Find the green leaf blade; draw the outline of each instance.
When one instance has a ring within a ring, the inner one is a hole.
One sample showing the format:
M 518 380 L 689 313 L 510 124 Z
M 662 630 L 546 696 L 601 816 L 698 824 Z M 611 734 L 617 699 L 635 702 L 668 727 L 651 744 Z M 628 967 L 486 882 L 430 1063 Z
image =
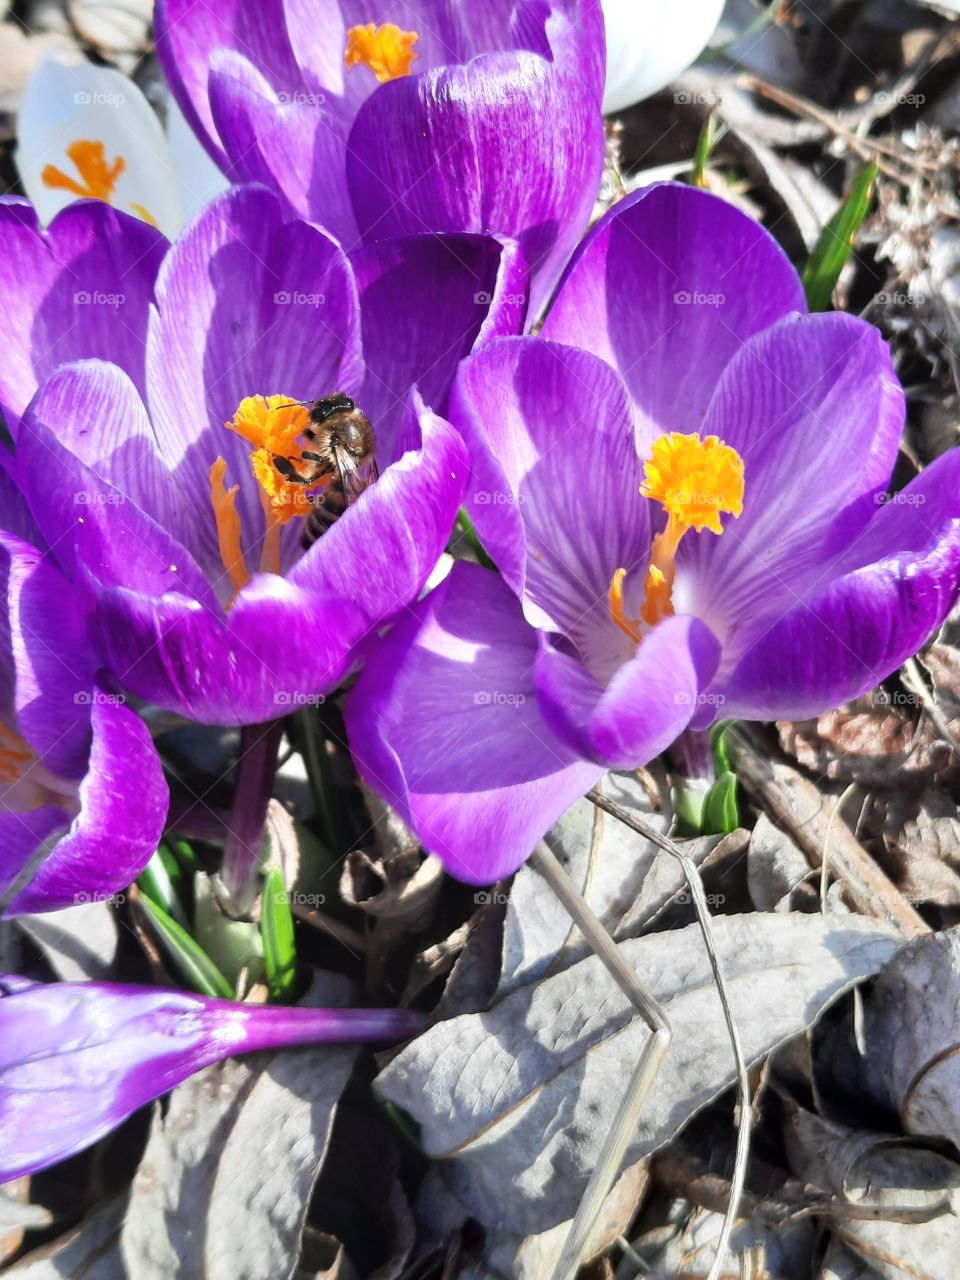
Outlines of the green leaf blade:
M 810 311 L 824 311 L 830 308 L 834 290 L 841 271 L 851 256 L 854 240 L 868 213 L 878 172 L 878 164 L 872 163 L 859 173 L 841 206 L 825 225 L 802 274 L 802 280 Z
M 271 997 L 275 1002 L 289 1002 L 294 996 L 297 971 L 297 958 L 294 921 L 283 877 L 279 868 L 273 867 L 268 871 L 261 898 L 260 926 L 266 975 Z
M 235 994 L 227 980 L 213 961 L 185 929 L 144 893 L 140 898 L 140 903 L 162 946 L 189 986 L 199 994 L 233 1000 Z

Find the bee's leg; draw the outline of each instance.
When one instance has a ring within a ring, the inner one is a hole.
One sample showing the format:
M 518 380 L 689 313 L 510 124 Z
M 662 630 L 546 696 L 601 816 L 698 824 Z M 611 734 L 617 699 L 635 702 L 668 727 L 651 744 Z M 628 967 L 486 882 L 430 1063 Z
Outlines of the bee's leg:
M 280 455 L 274 455 L 272 461 L 283 479 L 291 483 L 308 485 L 310 482 L 298 472 L 290 460 Z

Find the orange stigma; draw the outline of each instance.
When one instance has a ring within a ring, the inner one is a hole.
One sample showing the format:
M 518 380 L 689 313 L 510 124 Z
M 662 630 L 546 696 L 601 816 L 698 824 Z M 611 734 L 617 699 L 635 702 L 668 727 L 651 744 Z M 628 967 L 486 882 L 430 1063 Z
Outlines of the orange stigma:
M 743 511 L 744 463 L 738 452 L 713 435 L 701 440 L 699 435 L 673 432 L 657 438 L 646 464 L 641 494 L 661 503 L 669 515 L 665 529 L 654 538 L 639 619 L 628 618 L 623 599 L 624 568 L 615 571 L 608 594 L 611 617 L 617 626 L 637 644 L 642 638 L 644 625 L 651 627 L 674 613 L 672 597 L 678 547 L 683 537 L 693 528 L 699 535 L 705 528 L 718 536 L 724 532 L 719 516 L 724 513 L 739 517 Z
M 285 458 L 296 471 L 302 461 L 299 438 L 309 425 L 309 410 L 288 396 L 276 395 L 265 397 L 257 395 L 245 398 L 225 427 L 239 435 L 251 445 L 251 472 L 258 488 L 265 524 L 259 571 L 280 573 L 280 531 L 293 517 L 306 517 L 312 510 L 308 486 L 284 479 L 273 460 L 278 457 Z M 226 462 L 219 456 L 210 469 L 211 498 L 217 530 L 221 559 L 236 594 L 251 578 L 242 553 L 240 520 L 235 501 L 239 484 L 227 489 L 225 484 Z
M 126 169 L 126 160 L 118 155 L 111 165 L 107 162 L 104 142 L 97 140 L 80 139 L 67 146 L 66 154 L 73 164 L 79 176 L 79 181 L 71 177 L 54 164 L 45 165 L 41 173 L 41 180 L 46 187 L 55 190 L 65 190 L 80 198 L 98 199 L 107 203 L 112 203 L 118 179 Z M 142 204 L 132 203 L 129 207 L 137 216 L 156 228 L 158 223 Z
M 49 188 L 66 190 L 79 197 L 98 199 L 109 203 L 114 192 L 118 178 L 126 169 L 126 162 L 121 155 L 111 164 L 107 163 L 103 141 L 77 140 L 68 146 L 66 154 L 73 163 L 82 181 L 77 181 L 52 164 L 44 166 L 41 176 L 43 184 Z
M 368 67 L 382 84 L 395 79 L 410 75 L 413 61 L 419 57 L 414 48 L 419 37 L 417 32 L 404 31 L 395 24 L 387 23 L 379 26 L 372 22 L 347 29 L 347 41 L 344 59 L 347 69 L 360 65 Z

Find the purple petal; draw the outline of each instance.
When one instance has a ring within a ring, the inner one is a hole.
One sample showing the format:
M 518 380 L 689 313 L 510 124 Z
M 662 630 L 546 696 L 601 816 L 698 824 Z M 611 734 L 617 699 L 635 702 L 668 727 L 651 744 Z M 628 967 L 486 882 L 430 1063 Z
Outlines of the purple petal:
M 725 663 L 728 667 L 751 642 L 749 620 L 768 611 L 774 597 L 790 608 L 812 576 L 818 577 L 826 560 L 847 546 L 876 512 L 875 493 L 885 488 L 896 458 L 904 419 L 904 396 L 892 368 L 887 346 L 877 329 L 854 317 L 837 313 L 789 318 L 751 339 L 725 370 L 702 427 L 705 434 L 716 434 L 739 452 L 745 463 L 744 511 L 739 519 L 724 517 L 724 534 L 689 534 L 681 546 L 675 597 L 708 623 L 725 644 Z
M 525 622 L 516 599 L 499 575 L 459 562 L 440 586 L 406 614 L 376 650 L 344 707 L 351 750 L 364 777 L 399 812 L 454 876 L 471 883 L 489 883 L 517 869 L 551 824 L 602 775 L 602 768 L 579 759 L 554 736 L 540 711 L 533 680 L 537 635 Z
M 621 372 L 639 412 L 638 437 L 641 452 L 646 452 L 652 438 L 669 431 L 698 432 L 720 374 L 748 338 L 791 312 L 807 310 L 800 281 L 782 250 L 759 224 L 721 199 L 686 185 L 664 184 L 644 189 L 616 205 L 589 233 L 571 263 L 542 330 L 542 337 L 582 347 L 605 359 Z
M 234 49 L 243 54 L 276 90 L 291 93 L 306 88 L 287 35 L 282 0 L 218 0 L 216 5 L 185 0 L 157 0 L 154 21 L 155 43 L 159 61 L 173 93 L 185 115 L 215 160 L 228 172 L 229 164 L 218 139 L 209 104 L 208 81 L 211 58 L 217 49 Z
M 543 715 L 555 733 L 575 752 L 608 768 L 634 768 L 646 763 L 668 747 L 689 723 L 720 658 L 720 645 L 707 627 L 697 618 L 669 617 L 644 637 L 633 658 L 620 667 L 605 688 L 599 684 L 580 662 L 544 637 L 536 662 L 536 685 Z
M 562 65 L 570 67 L 590 88 L 598 105 L 602 105 L 606 73 L 606 50 L 605 27 L 601 0 L 553 0 L 554 15 L 546 26 L 555 60 Z M 528 11 L 534 11 L 537 0 L 530 0 Z
M 258 182 L 283 195 L 294 213 L 321 225 L 345 245 L 351 245 L 357 240 L 357 225 L 346 184 L 346 142 L 351 120 L 325 104 L 322 93 L 276 91 L 246 58 L 229 50 L 215 54 L 211 67 L 210 98 L 215 125 L 231 158 L 231 173 L 235 181 Z
M 154 282 L 167 242 L 161 234 L 141 220 L 120 212 L 101 201 L 78 201 L 59 214 L 45 232 L 40 230 L 33 207 L 24 200 L 0 198 L 0 354 L 0 408 L 12 435 L 16 436 L 21 416 L 39 384 L 62 363 L 88 357 L 107 359 L 122 367 L 142 391 L 144 383 L 144 349 L 148 312 Z
M 242 725 L 274 719 L 314 695 L 328 693 L 338 685 L 351 665 L 352 648 L 369 630 L 365 616 L 351 601 L 332 596 L 322 598 L 273 574 L 257 575 L 238 595 L 225 619 L 181 595 L 154 596 L 120 588 L 101 587 L 96 591 L 98 639 L 107 666 L 124 686 L 143 699 L 203 724 Z
M 867 692 L 919 650 L 956 604 L 960 580 L 960 451 L 953 450 L 933 463 L 909 486 L 880 507 L 874 519 L 843 553 L 823 565 L 819 581 L 809 585 L 802 599 L 780 598 L 777 608 L 754 633 L 751 646 L 717 688 L 726 698 L 723 715 L 760 719 L 806 719 Z
M 15 455 L 0 446 L 0 529 L 10 533 L 35 547 L 45 549 L 45 540 L 29 509 L 25 499 L 15 478 L 16 470 Z
M 129 411 L 137 398 L 130 385 L 112 367 L 91 361 L 63 368 L 43 386 L 29 408 L 20 437 L 16 461 L 22 486 L 38 524 L 68 575 L 77 583 L 87 574 L 99 582 L 124 586 L 158 597 L 166 592 L 185 592 L 216 609 L 216 601 L 209 584 L 185 547 L 143 508 L 61 443 L 61 435 L 96 453 L 96 435 L 91 443 L 81 437 L 91 423 L 102 423 L 111 411 L 127 414 L 116 428 L 117 455 L 123 458 L 122 432 L 128 429 L 135 462 L 144 462 L 142 409 L 131 417 Z M 125 482 L 136 491 L 145 482 L 136 470 L 126 472 Z M 51 485 L 50 474 L 57 476 L 57 484 Z
M 26 870 L 40 847 L 56 833 L 64 831 L 69 827 L 71 819 L 64 809 L 56 805 L 46 805 L 24 812 L 8 810 L 4 797 L 4 811 L 0 813 L 0 901 L 6 896 Z
M 561 631 L 576 643 L 585 659 L 602 651 L 623 658 L 630 652 L 629 642 L 610 620 L 607 591 L 617 568 L 647 567 L 650 552 L 649 503 L 639 495 L 641 472 L 634 444 L 631 413 L 622 381 L 605 363 L 587 353 L 534 338 L 501 339 L 470 358 L 461 369 L 451 397 L 450 417 L 468 444 L 474 466 L 467 507 L 483 544 L 515 591 L 523 597 L 526 616 L 533 625 Z
M 356 91 L 362 88 L 358 83 L 359 77 L 349 77 L 345 64 L 346 30 L 349 23 L 345 22 L 341 0 L 284 0 L 286 26 L 292 49 L 311 88 L 327 90 L 334 98 L 339 98 L 349 89 Z M 368 14 L 360 20 L 366 22 L 372 20 Z
M 113 364 L 91 360 L 62 367 L 45 383 L 29 413 L 29 430 L 39 422 L 50 428 L 59 443 L 100 479 L 176 539 L 188 546 L 195 540 L 196 514 L 188 510 L 156 438 L 140 395 L 128 376 Z M 43 471 L 42 459 L 47 445 L 23 441 L 17 460 L 29 459 L 23 466 L 23 478 Z M 95 504 L 94 496 L 80 489 L 66 496 L 75 516 L 96 516 L 82 508 Z M 42 506 L 49 486 L 49 476 L 34 492 L 33 500 Z M 39 449 L 41 461 L 38 467 L 33 464 Z
M 599 0 L 502 0 L 484 0 L 483 4 L 463 5 L 459 14 L 467 53 L 456 60 L 464 62 L 483 53 L 526 50 L 553 61 L 587 81 L 593 90 L 599 107 L 603 87 L 605 63 L 603 19 Z
M 421 1030 L 422 1018 L 411 1010 L 283 1008 L 236 1004 L 177 991 L 102 983 L 24 984 L 20 977 L 0 978 L 0 1051 L 0 1183 L 41 1170 L 87 1147 L 143 1106 L 208 1065 L 242 1052 L 315 1044 L 407 1039 Z
M 65 778 L 81 778 L 86 765 L 90 731 L 90 705 L 100 662 L 87 641 L 87 622 L 71 586 L 42 552 L 10 535 L 0 534 L 0 578 L 3 582 L 6 605 L 3 631 L 6 637 L 0 662 L 9 668 L 13 709 L 18 729 L 51 772 Z
M 362 234 L 367 241 L 433 230 L 499 233 L 517 238 L 534 275 L 530 314 L 537 316 L 585 225 L 597 191 L 603 156 L 602 125 L 594 94 L 579 80 L 532 53 L 483 55 L 464 66 L 448 67 L 384 84 L 362 105 L 351 133 L 347 159 L 348 183 Z M 504 180 L 504 175 L 523 175 L 523 181 Z
M 98 687 L 91 691 L 89 711 L 92 730 L 89 767 L 79 789 L 80 810 L 66 834 L 53 846 L 27 885 L 13 899 L 4 914 L 8 916 L 54 910 L 111 896 L 129 885 L 139 874 L 157 848 L 165 820 L 169 796 L 161 764 L 147 728 L 136 714 L 122 705 L 123 698 Z
M 239 187 L 211 203 L 186 230 L 165 260 L 157 282 L 158 314 L 148 336 L 148 406 L 160 445 L 175 475 L 180 500 L 197 521 L 198 557 L 209 574 L 221 565 L 210 499 L 209 469 L 219 455 L 227 460 L 227 483 L 240 483 L 237 501 L 244 552 L 257 564 L 264 525 L 258 490 L 250 475 L 249 446 L 224 426 L 245 396 L 279 394 L 309 400 L 339 390 L 357 395 L 363 382 L 357 291 L 348 261 L 336 244 L 319 229 L 286 218 L 278 198 L 260 187 Z
M 360 403 L 376 426 L 379 456 L 389 462 L 396 456 L 395 439 L 398 418 L 414 384 L 427 404 L 442 414 L 445 410 L 449 388 L 459 362 L 480 341 L 522 330 L 528 282 L 526 269 L 516 245 L 484 236 L 410 236 L 359 250 L 350 257 L 359 288 L 364 358 L 367 372 Z

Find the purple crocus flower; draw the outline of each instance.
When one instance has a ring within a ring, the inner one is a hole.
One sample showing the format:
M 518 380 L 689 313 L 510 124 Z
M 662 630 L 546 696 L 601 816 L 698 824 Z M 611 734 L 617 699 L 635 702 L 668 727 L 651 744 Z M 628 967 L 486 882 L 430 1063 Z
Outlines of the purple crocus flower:
M 8 474 L 0 468 L 0 509 L 11 532 L 0 533 L 0 568 L 5 606 L 0 619 L 0 907 L 6 916 L 50 910 L 107 897 L 126 887 L 137 876 L 158 846 L 169 797 L 161 765 L 147 729 L 119 695 L 100 681 L 99 661 L 86 639 L 86 622 L 75 593 L 42 549 L 20 535 L 41 540 Z
M 147 701 L 206 723 L 253 723 L 284 714 L 299 700 L 331 690 L 349 669 L 359 641 L 418 595 L 444 548 L 464 492 L 469 470 L 461 440 L 427 405 L 442 409 L 457 363 L 477 342 L 521 328 L 527 275 L 515 245 L 480 236 L 413 236 L 345 254 L 324 231 L 288 217 L 279 200 L 261 187 L 236 187 L 207 207 L 166 253 L 146 308 L 131 296 L 146 278 L 128 271 L 129 293 L 121 306 L 103 290 L 117 349 L 110 358 L 62 365 L 41 386 L 18 429 L 13 467 L 18 485 L 59 568 L 89 605 L 93 639 L 104 665 L 120 684 Z M 279 453 L 299 467 L 308 411 L 295 405 L 335 393 L 353 396 L 375 426 L 380 476 L 310 550 L 301 551 L 302 519 L 311 509 L 302 484 L 286 483 L 274 460 Z M 78 203 L 28 243 L 17 225 L 23 289 L 51 327 L 61 284 L 28 270 L 61 235 L 61 219 L 104 218 L 97 206 Z M 13 386 L 25 339 L 10 355 L 0 350 L 0 385 L 15 411 L 30 388 Z M 113 212 L 114 226 L 144 234 L 142 226 Z M 0 259 L 11 223 L 0 220 Z M 149 314 L 145 340 L 139 322 L 142 309 Z
M 349 0 L 237 0 L 215 6 L 183 0 L 158 0 L 156 16 L 157 52 L 176 99 L 210 152 L 232 179 L 260 181 L 283 194 L 298 215 L 327 227 L 345 244 L 429 231 L 492 232 L 518 238 L 535 273 L 534 314 L 548 296 L 587 222 L 597 191 L 603 156 L 601 108 L 605 58 L 600 0 L 484 0 L 467 4 L 446 0 L 404 0 L 387 5 Z
M 37 984 L 16 976 L 0 976 L 0 1183 L 46 1168 L 88 1147 L 141 1107 L 204 1068 L 234 1055 L 258 1050 L 330 1043 L 390 1042 L 411 1037 L 422 1027 L 422 1017 L 406 1009 L 329 1009 L 248 1005 L 171 990 L 104 983 Z
M 349 742 L 360 767 L 457 877 L 482 884 L 516 869 L 552 822 L 609 768 L 636 767 L 665 749 L 687 725 L 703 728 L 717 716 L 761 719 L 810 717 L 870 689 L 919 649 L 957 600 L 960 571 L 960 451 L 949 452 L 892 499 L 886 495 L 903 424 L 904 399 L 879 332 L 845 314 L 806 314 L 800 280 L 765 230 L 721 200 L 691 188 L 662 184 L 621 203 L 592 230 L 567 271 L 540 338 L 503 339 L 465 362 L 451 396 L 450 416 L 473 452 L 469 512 L 501 575 L 465 563 L 400 621 L 348 700 Z
M 33 204 L 18 197 L 0 198 L 0 411 L 11 435 L 16 437 L 23 413 L 41 382 L 65 362 L 91 358 L 111 360 L 124 369 L 140 392 L 145 390 L 146 335 L 154 281 L 168 243 L 157 229 L 98 200 L 69 205 L 42 233 Z

